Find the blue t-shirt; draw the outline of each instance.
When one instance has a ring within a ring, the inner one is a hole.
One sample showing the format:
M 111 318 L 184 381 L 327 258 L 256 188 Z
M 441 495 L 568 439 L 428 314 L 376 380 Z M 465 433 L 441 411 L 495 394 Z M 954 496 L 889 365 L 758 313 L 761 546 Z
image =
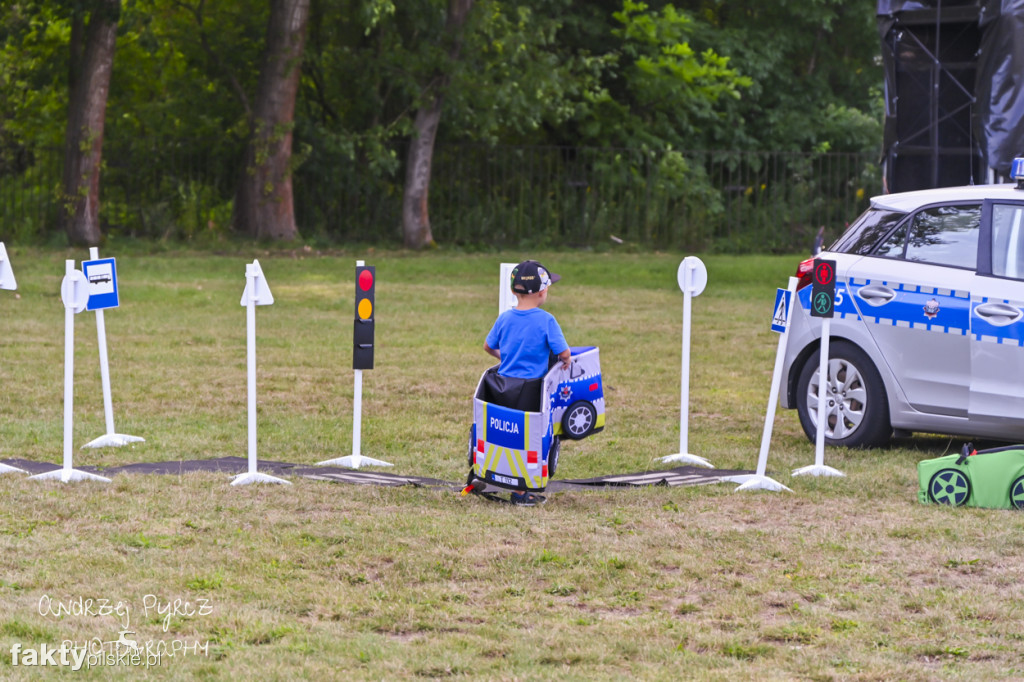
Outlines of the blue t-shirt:
M 538 307 L 523 311 L 510 309 L 499 316 L 485 339 L 490 348 L 500 351 L 501 358 L 498 373 L 504 376 L 526 379 L 542 378 L 548 371 L 550 354 L 558 355 L 569 348 L 556 319 L 549 313 Z

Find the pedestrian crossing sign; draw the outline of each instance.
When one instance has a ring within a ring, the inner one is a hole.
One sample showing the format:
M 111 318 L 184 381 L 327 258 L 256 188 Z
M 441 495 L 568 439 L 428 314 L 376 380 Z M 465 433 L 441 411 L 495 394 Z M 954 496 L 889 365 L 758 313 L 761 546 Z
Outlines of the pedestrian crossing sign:
M 791 292 L 786 289 L 778 288 L 776 296 L 773 315 L 772 319 L 771 330 L 778 333 L 784 333 L 787 328 L 788 313 L 791 301 Z

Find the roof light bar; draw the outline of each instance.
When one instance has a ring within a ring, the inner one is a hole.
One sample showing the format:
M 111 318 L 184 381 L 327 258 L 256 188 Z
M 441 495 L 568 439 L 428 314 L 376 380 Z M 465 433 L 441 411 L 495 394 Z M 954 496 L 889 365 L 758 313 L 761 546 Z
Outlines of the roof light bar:
M 1017 185 L 1016 189 L 1024 189 L 1024 157 L 1017 157 L 1012 161 L 1010 173 L 1010 178 L 1016 181 Z

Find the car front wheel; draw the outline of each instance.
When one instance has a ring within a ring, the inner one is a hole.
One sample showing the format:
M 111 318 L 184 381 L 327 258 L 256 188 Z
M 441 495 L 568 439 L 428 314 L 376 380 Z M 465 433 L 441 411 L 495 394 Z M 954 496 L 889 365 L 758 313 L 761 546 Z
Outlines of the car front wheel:
M 562 433 L 573 440 L 582 439 L 591 433 L 595 427 L 597 412 L 591 402 L 579 401 L 567 407 L 562 417 Z
M 829 358 L 827 364 L 825 441 L 830 446 L 865 448 L 886 445 L 892 433 L 885 390 L 880 376 L 874 365 L 864 352 L 854 345 L 844 341 L 835 341 L 830 344 Z M 811 441 L 815 441 L 817 430 L 820 350 L 809 357 L 800 374 L 797 389 L 797 409 L 804 432 Z

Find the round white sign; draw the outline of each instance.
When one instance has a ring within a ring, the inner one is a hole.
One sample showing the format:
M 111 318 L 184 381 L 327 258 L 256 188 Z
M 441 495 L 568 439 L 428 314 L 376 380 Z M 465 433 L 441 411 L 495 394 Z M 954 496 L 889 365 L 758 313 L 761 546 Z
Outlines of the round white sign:
M 71 308 L 75 314 L 80 313 L 86 309 L 89 297 L 88 282 L 85 276 L 81 271 L 76 269 L 64 277 L 61 284 L 61 299 L 66 308 Z
M 706 267 L 702 261 L 697 257 L 693 256 L 687 256 L 680 264 L 677 273 L 677 280 L 681 291 L 695 297 L 700 295 L 703 291 L 707 283 L 707 272 Z

